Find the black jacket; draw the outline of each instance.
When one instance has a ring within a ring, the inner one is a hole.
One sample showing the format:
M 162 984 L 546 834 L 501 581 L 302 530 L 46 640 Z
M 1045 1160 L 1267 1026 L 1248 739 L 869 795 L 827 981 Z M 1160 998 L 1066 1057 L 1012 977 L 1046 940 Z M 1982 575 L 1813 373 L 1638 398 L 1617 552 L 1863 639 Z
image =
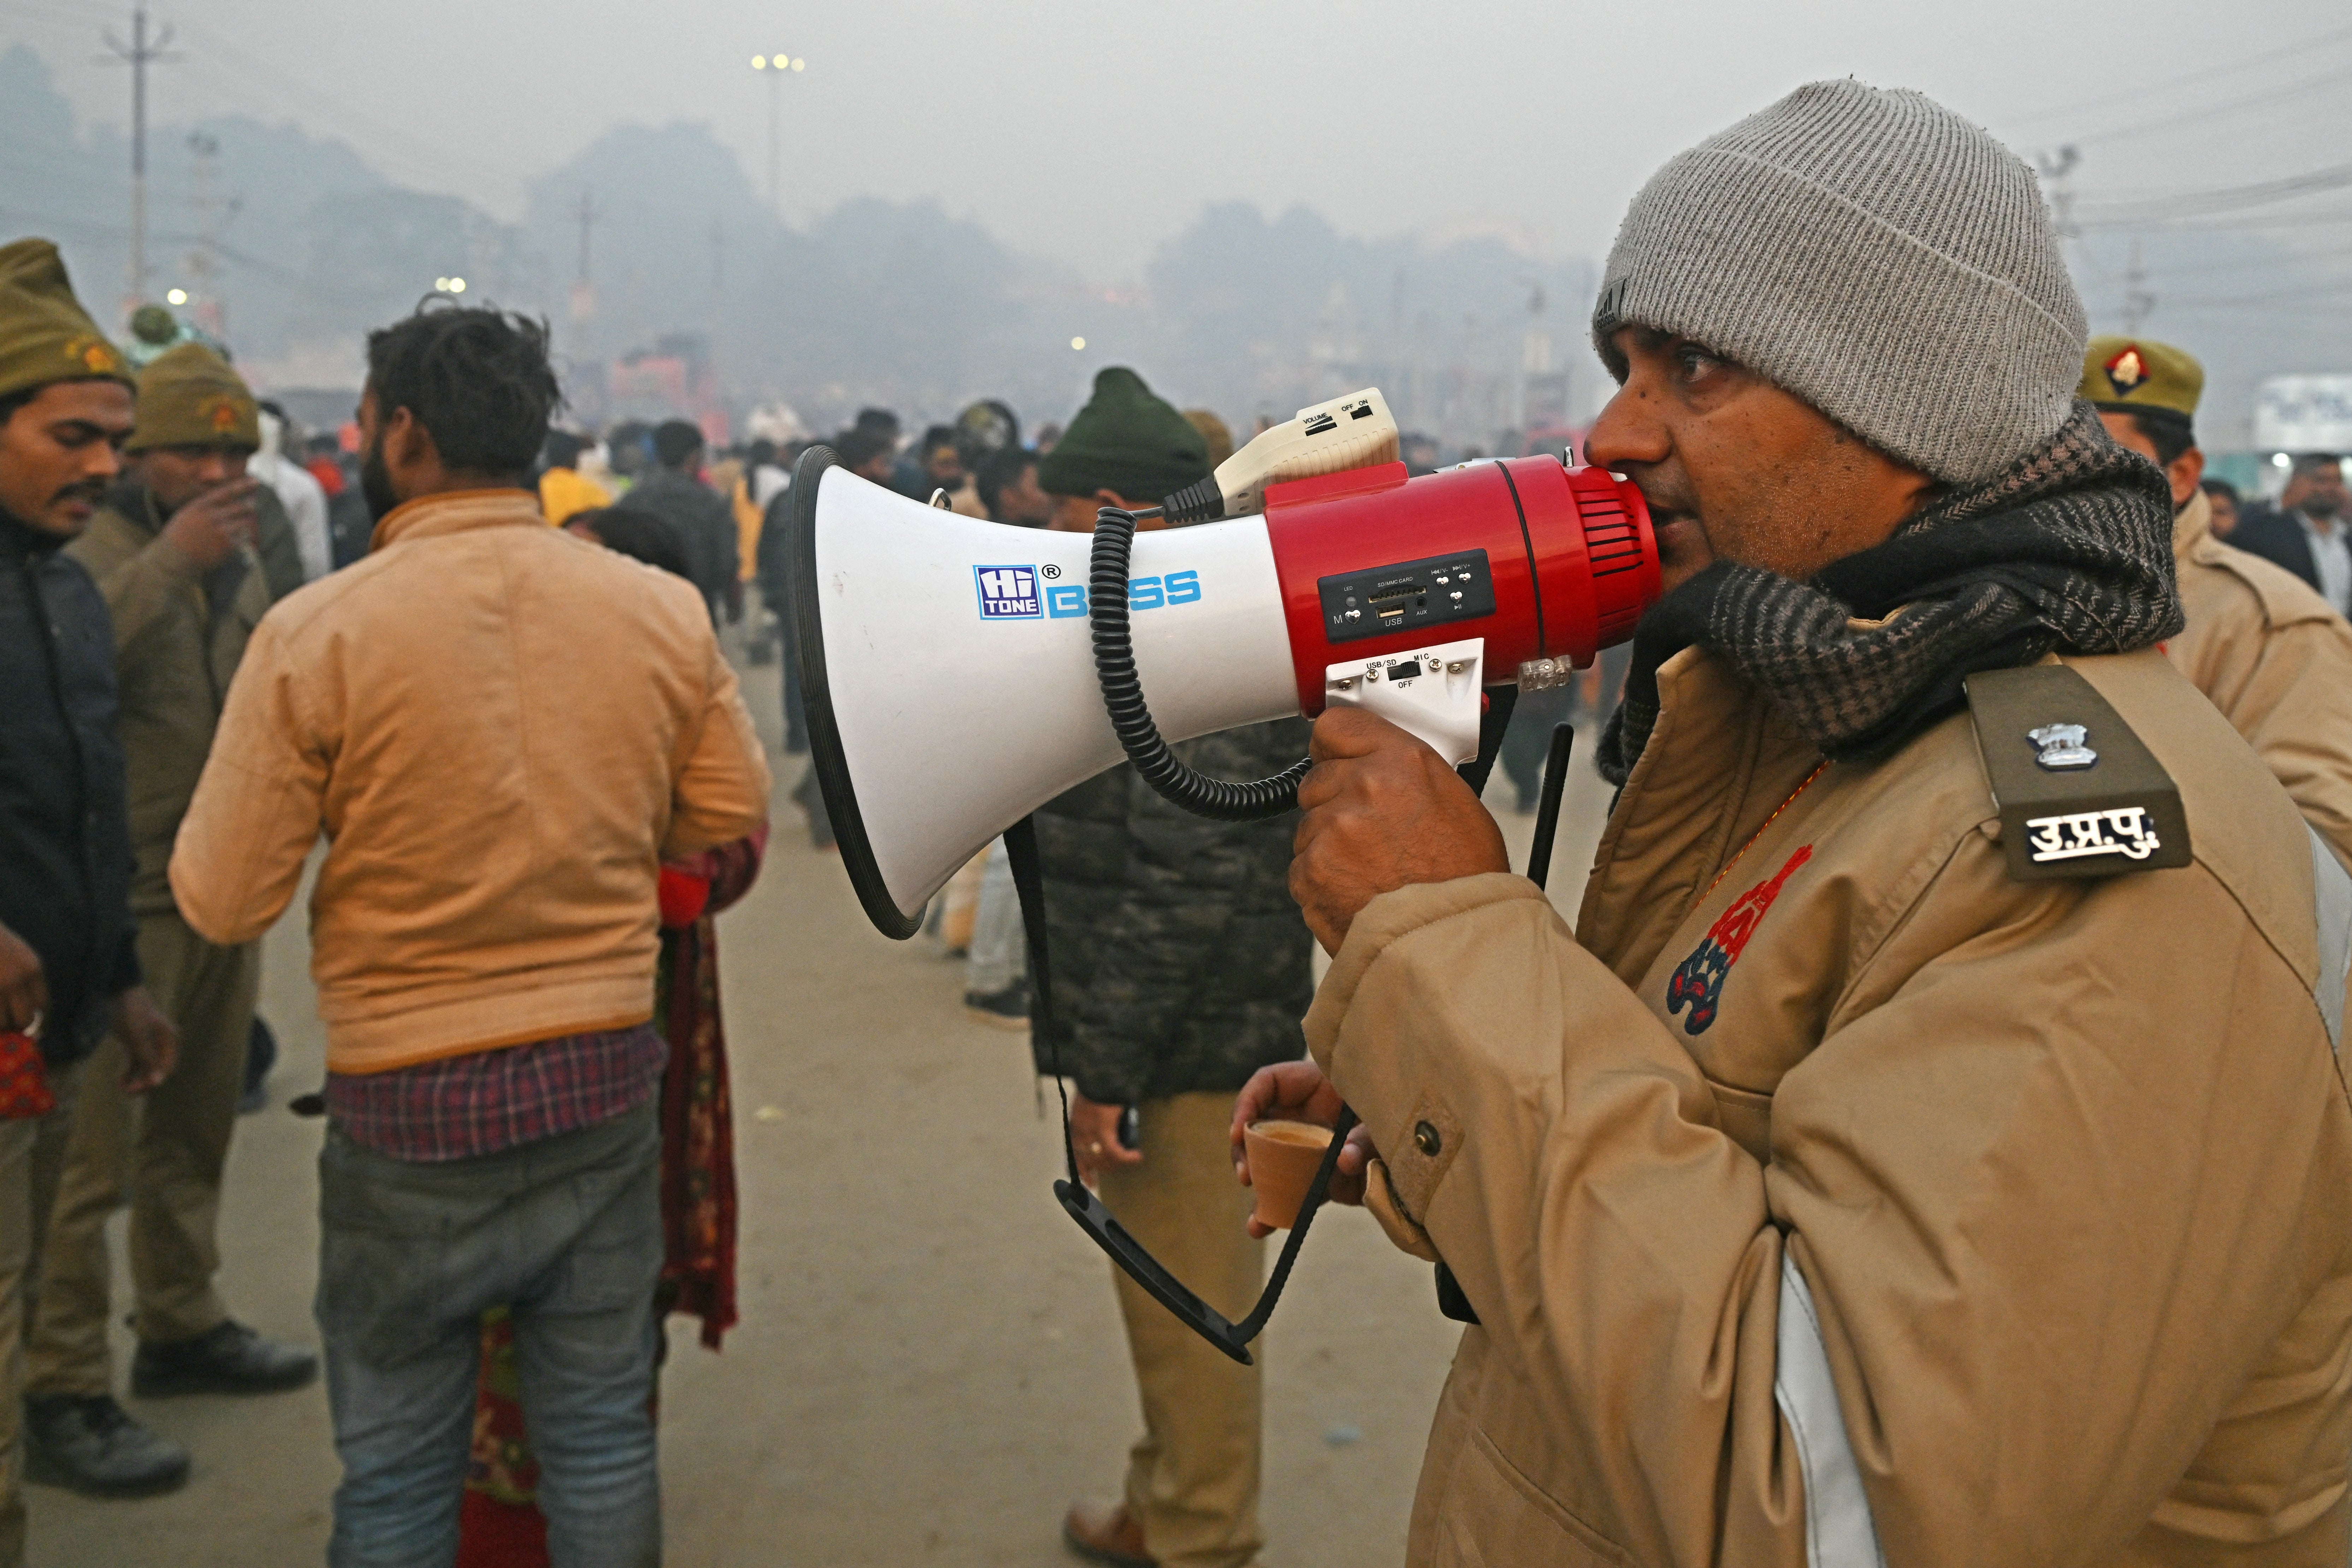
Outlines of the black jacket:
M 0 920 L 41 958 L 51 1004 L 40 1040 L 45 1057 L 54 1064 L 73 1060 L 94 1048 L 104 1030 L 106 1004 L 140 980 L 129 894 L 134 863 L 129 831 L 124 759 L 118 738 L 114 644 L 109 614 L 96 584 L 82 566 L 59 552 L 62 542 L 0 512 Z
M 683 545 L 696 584 L 715 606 L 740 570 L 740 535 L 730 504 L 699 479 L 676 470 L 656 467 L 636 482 L 616 505 L 658 516 L 672 526 Z
M 1287 888 L 1297 814 L 1246 824 L 1210 821 L 1171 805 L 1123 764 L 1048 802 L 1034 816 L 1046 902 L 1054 1013 L 1032 1029 L 1038 1071 L 1051 1072 L 1057 1040 L 1060 1065 L 1091 1100 L 1119 1105 L 1186 1092 L 1237 1090 L 1257 1068 L 1304 1055 L 1303 1016 L 1312 999 L 1311 938 Z M 1305 754 L 1310 732 L 1303 719 L 1239 728 L 1181 743 L 1174 750 L 1190 766 L 1213 776 L 1239 780 L 1273 774 Z
M 2308 539 L 2296 517 L 2266 504 L 2244 509 L 2225 543 L 2268 560 L 2293 574 L 2317 591 L 2323 592 Z

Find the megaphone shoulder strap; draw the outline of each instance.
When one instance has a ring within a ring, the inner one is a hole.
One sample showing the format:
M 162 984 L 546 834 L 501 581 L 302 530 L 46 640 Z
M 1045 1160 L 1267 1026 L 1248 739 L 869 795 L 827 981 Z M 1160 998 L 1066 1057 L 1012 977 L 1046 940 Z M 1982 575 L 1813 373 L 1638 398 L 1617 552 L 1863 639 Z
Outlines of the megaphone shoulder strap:
M 1053 1006 L 1043 879 L 1033 815 L 1014 823 L 1003 835 L 1024 925 L 1030 976 L 1032 1030 L 1045 1032 L 1053 1077 L 1060 1101 L 1061 1121 L 1067 1179 L 1075 1184 L 1078 1180 L 1066 1088 L 1060 1063 L 1060 1023 Z
M 1324 1203 L 1342 1149 L 1358 1119 L 1343 1106 L 1332 1137 L 1257 1303 L 1239 1323 L 1233 1322 L 1206 1303 L 1154 1258 L 1078 1179 L 1066 1078 L 1061 1073 L 1060 1048 L 1063 1022 L 1054 1011 L 1043 877 L 1033 816 L 1015 824 L 1003 834 L 1026 934 L 1031 973 L 1032 1028 L 1045 1030 L 1047 1065 L 1059 1098 L 1066 1178 L 1054 1184 L 1057 1201 L 1119 1268 L 1164 1307 L 1229 1357 L 1246 1365 L 1253 1360 L 1245 1347 L 1264 1328 L 1282 1293 L 1316 1212 Z

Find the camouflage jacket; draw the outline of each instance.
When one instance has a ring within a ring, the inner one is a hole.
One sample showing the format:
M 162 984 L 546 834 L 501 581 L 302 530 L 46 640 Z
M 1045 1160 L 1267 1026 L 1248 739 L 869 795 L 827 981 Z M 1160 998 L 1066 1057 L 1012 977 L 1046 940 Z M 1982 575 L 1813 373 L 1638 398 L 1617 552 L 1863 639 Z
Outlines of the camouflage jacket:
M 1221 823 L 1192 816 L 1162 800 L 1124 763 L 1049 802 L 1035 816 L 1045 891 L 1054 1014 L 1033 1031 L 1038 1071 L 1051 1073 L 1057 1043 L 1060 1067 L 1087 1098 L 1107 1104 L 1132 1103 L 1184 1092 L 1236 1090 L 1258 1067 L 1303 1055 L 1302 1017 L 1312 998 L 1311 938 L 1286 888 L 1297 814 L 1253 823 Z M 1309 727 L 1291 719 L 1202 737 L 1174 748 L 1188 765 L 1213 776 L 1242 780 L 1274 773 L 1306 754 Z

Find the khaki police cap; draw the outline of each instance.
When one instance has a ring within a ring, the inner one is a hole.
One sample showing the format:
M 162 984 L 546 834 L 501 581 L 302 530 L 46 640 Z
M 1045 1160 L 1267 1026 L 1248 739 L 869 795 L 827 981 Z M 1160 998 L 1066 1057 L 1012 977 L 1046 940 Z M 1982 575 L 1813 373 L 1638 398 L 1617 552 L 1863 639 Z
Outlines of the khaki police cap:
M 131 384 L 131 370 L 77 300 L 56 247 L 45 239 L 24 239 L 0 247 L 0 398 L 60 381 L 104 378 Z
M 2194 416 L 2201 393 L 2205 374 L 2198 360 L 2177 347 L 2152 340 L 2106 335 L 2090 340 L 2078 395 L 2101 408 L 2120 411 L 2167 411 L 2187 418 Z
M 160 447 L 215 447 L 253 450 L 261 444 L 257 402 L 242 377 L 216 353 L 200 343 L 188 342 L 154 359 L 141 374 L 137 384 L 136 426 L 125 449 L 135 452 Z

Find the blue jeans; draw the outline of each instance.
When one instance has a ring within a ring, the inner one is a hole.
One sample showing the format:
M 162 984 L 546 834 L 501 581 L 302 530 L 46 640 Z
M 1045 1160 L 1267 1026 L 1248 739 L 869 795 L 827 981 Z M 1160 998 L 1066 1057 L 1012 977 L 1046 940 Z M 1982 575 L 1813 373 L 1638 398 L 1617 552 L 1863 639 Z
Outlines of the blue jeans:
M 604 1123 L 479 1158 L 425 1163 L 397 1161 L 358 1145 L 331 1128 L 320 1159 L 321 1264 L 315 1311 L 323 1337 L 335 1440 L 345 1475 L 335 1495 L 331 1568 L 446 1568 L 455 1556 L 476 1399 L 482 1311 L 495 1305 L 512 1306 L 524 1415 L 541 1473 L 539 1497 L 555 1568 L 638 1568 L 660 1563 L 661 1533 L 656 1439 L 650 1407 L 658 1328 L 652 1300 L 665 1249 L 660 1214 L 657 1100 Z

